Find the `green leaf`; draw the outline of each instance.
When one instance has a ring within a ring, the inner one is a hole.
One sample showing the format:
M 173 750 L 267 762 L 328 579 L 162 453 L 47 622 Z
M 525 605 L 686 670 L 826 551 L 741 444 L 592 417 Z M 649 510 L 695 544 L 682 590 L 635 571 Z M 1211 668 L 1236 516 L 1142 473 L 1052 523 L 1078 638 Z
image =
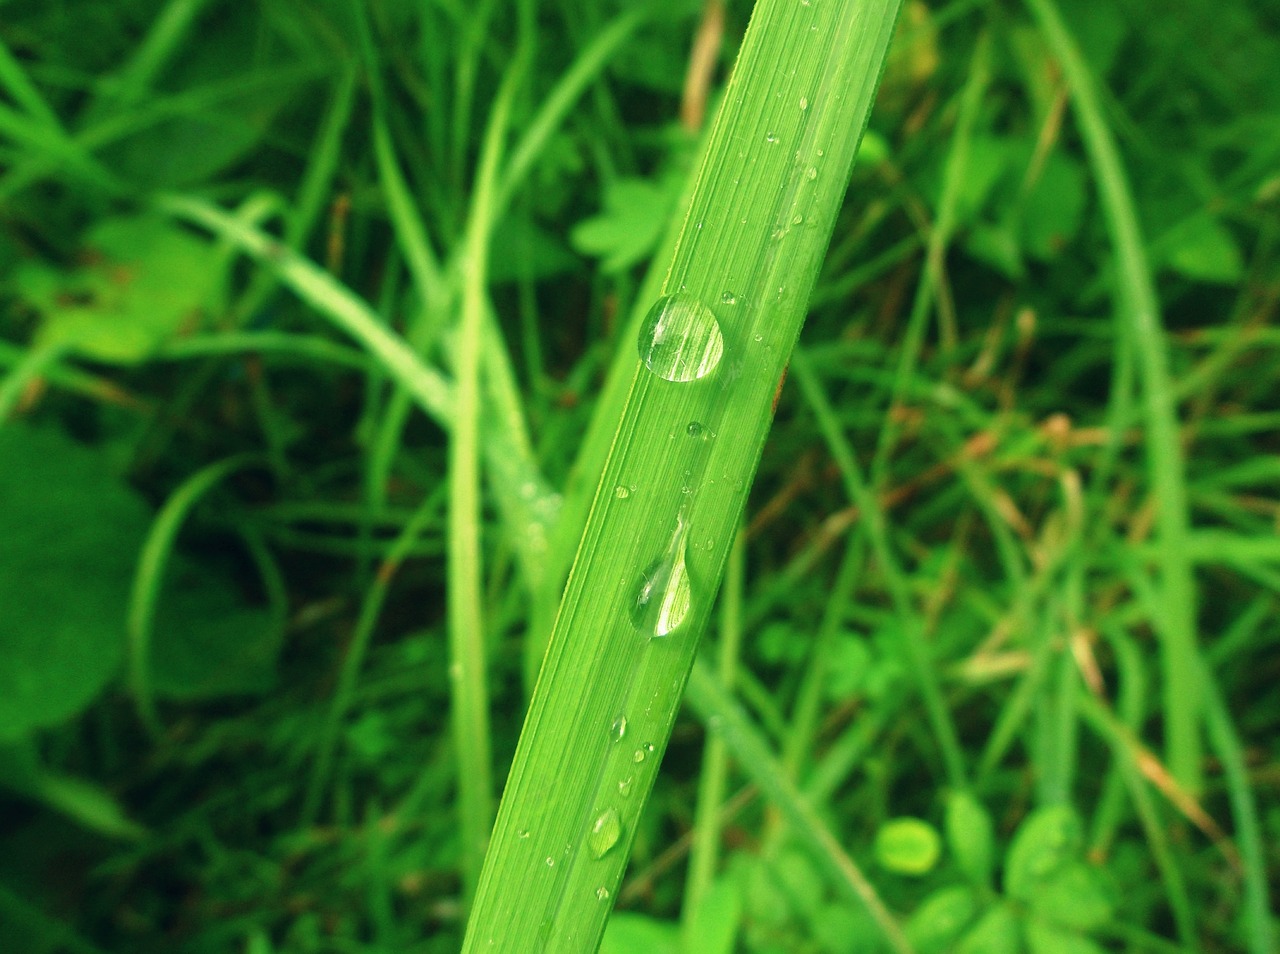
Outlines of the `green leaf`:
M 229 579 L 210 567 L 176 555 L 171 560 L 157 614 L 150 658 L 150 673 L 154 694 L 176 700 L 204 699 L 232 694 L 262 693 L 275 683 L 275 664 L 281 645 L 282 631 L 268 611 L 247 605 Z
M 1078 232 L 1086 202 L 1085 175 L 1080 163 L 1058 150 L 1048 155 L 1034 185 L 1024 199 L 1020 210 L 1021 234 L 1023 245 L 1028 255 L 1044 260 L 1056 257 Z
M 874 847 L 877 860 L 885 868 L 897 873 L 917 876 L 928 873 L 936 864 L 941 852 L 941 839 L 936 828 L 917 818 L 903 817 L 887 821 L 877 832 Z
M 969 793 L 961 791 L 952 793 L 947 799 L 945 822 L 946 840 L 958 865 L 968 878 L 976 884 L 986 886 L 991 885 L 994 863 L 994 827 L 989 814 L 981 803 Z
M 905 927 L 907 936 L 919 954 L 941 954 L 949 949 L 965 928 L 973 921 L 979 910 L 979 901 L 971 888 L 959 885 L 953 885 L 938 890 L 927 897 L 911 916 Z
M 1076 862 L 1068 865 L 1037 887 L 1029 900 L 1030 907 L 1045 920 L 1062 926 L 1083 930 L 1095 929 L 1111 919 L 1112 904 L 1097 873 L 1083 863 Z
M 670 185 L 642 179 L 617 179 L 605 188 L 603 212 L 578 224 L 571 233 L 571 240 L 575 248 L 582 253 L 605 259 L 601 265 L 606 273 L 617 273 L 641 261 L 652 253 L 667 224 L 677 195 Z
M 1198 281 L 1228 284 L 1239 281 L 1244 273 L 1243 257 L 1234 236 L 1217 220 L 1202 214 L 1174 231 L 1165 244 L 1165 265 L 1186 277 Z
M 40 344 L 67 346 L 83 356 L 101 361 L 130 363 L 142 360 L 163 343 L 198 324 L 220 275 L 219 261 L 211 245 L 160 216 L 148 215 L 104 220 L 86 238 L 86 263 L 70 272 L 35 263 L 20 268 L 14 282 L 19 293 L 43 315 L 36 341 Z
M 955 954 L 1018 954 L 1021 950 L 1021 941 L 1018 920 L 1009 905 L 1001 904 L 988 911 L 971 930 L 966 933 L 955 948 Z
M 1028 946 L 1032 954 L 1104 954 L 1104 949 L 1088 938 L 1072 932 L 1061 929 L 1032 918 L 1025 923 L 1025 932 Z
M 119 670 L 123 658 L 126 603 L 137 554 L 149 521 L 149 509 L 141 498 L 112 477 L 103 454 L 75 443 L 59 432 L 12 423 L 0 428 L 0 578 L 0 660 L 0 741 L 13 741 L 35 728 L 55 725 L 75 715 L 89 705 Z
M 679 954 L 679 935 L 677 927 L 672 923 L 629 912 L 623 912 L 614 915 L 610 920 L 599 947 L 599 954 Z M 607 904 L 607 897 L 598 903 Z
M 1031 901 L 1043 883 L 1052 877 L 1075 858 L 1080 849 L 1082 834 L 1080 824 L 1074 812 L 1067 806 L 1050 806 L 1036 811 L 1023 822 L 1015 835 L 1007 856 L 1004 880 L 1006 893 L 1019 900 Z

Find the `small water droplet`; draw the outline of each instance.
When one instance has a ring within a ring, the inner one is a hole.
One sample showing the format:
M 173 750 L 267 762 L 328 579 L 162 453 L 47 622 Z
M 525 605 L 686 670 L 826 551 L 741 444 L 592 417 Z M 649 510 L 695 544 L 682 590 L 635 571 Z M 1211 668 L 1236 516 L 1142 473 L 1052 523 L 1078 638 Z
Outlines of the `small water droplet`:
M 614 742 L 620 741 L 625 736 L 627 728 L 628 721 L 625 715 L 619 715 L 613 722 L 610 729 L 610 736 Z
M 655 750 L 655 745 L 652 743 L 647 743 L 642 747 L 649 753 L 653 753 Z
M 797 214 L 792 218 L 791 223 L 794 226 L 798 226 L 804 223 L 804 216 Z
M 640 332 L 638 342 L 640 357 L 648 369 L 665 380 L 681 383 L 700 379 L 712 373 L 720 362 L 724 349 L 723 335 L 719 325 L 709 308 L 694 297 L 682 294 L 662 296 L 649 310 Z
M 824 154 L 824 150 L 822 149 L 817 149 L 816 152 L 817 156 L 822 157 Z
M 633 756 L 633 761 L 636 763 L 640 763 L 644 761 L 646 755 L 643 749 L 636 749 Z
M 699 438 L 703 433 L 703 428 L 701 424 L 695 421 L 689 423 L 686 429 L 687 433 L 690 437 Z
M 621 797 L 626 798 L 630 795 L 633 785 L 633 777 L 628 777 L 619 781 L 617 787 Z
M 608 888 L 602 885 L 597 888 L 595 894 L 599 901 L 606 901 L 611 896 Z
M 799 101 L 799 106 L 802 111 L 807 110 L 809 103 L 808 98 L 802 96 Z
M 621 836 L 622 828 L 620 817 L 616 809 L 607 809 L 594 820 L 588 833 L 587 840 L 588 849 L 594 858 L 599 859 L 604 857 L 618 842 Z
M 618 485 L 615 489 L 615 497 L 619 499 L 625 499 L 629 497 L 630 493 L 629 488 L 623 485 Z
M 553 857 L 547 855 L 545 862 L 548 867 L 554 867 L 555 861 Z
M 766 141 L 771 144 L 775 144 L 779 141 L 779 137 L 773 132 L 768 132 L 766 136 Z
M 517 837 L 522 840 L 526 840 L 531 836 L 531 832 L 527 829 L 521 829 L 517 831 Z
M 806 177 L 811 181 L 816 179 L 818 174 L 816 167 L 810 165 L 806 172 Z
M 737 296 L 732 291 L 726 290 L 721 294 L 721 303 L 727 305 L 733 305 L 737 303 Z
M 755 342 L 759 342 L 763 341 L 763 334 L 758 333 L 752 336 Z

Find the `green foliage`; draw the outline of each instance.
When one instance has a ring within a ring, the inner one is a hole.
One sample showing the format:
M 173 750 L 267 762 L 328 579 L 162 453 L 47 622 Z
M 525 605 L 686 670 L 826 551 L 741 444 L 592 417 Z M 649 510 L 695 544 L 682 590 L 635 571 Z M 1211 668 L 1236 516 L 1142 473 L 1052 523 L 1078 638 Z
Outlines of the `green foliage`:
M 5 1 L 0 29 L 0 952 L 453 954 L 463 942 L 472 877 L 543 659 L 564 690 L 532 722 L 597 726 L 532 774 L 548 796 L 586 778 L 617 798 L 509 830 L 524 901 L 576 870 L 591 889 L 556 911 L 579 949 L 612 908 L 601 951 L 688 954 L 1089 954 L 1108 950 L 1273 952 L 1280 816 L 1267 805 L 1280 753 L 1274 661 L 1280 640 L 1276 294 L 1280 276 L 1280 27 L 1268 5 L 1237 0 L 1034 0 L 1000 5 L 906 0 L 851 178 L 807 132 L 830 104 L 790 87 L 832 39 L 818 30 L 801 62 L 777 49 L 740 103 L 728 85 L 752 5 L 551 1 L 234 4 L 228 0 Z M 721 329 L 719 369 L 688 382 L 634 380 L 697 370 L 685 355 L 637 345 L 646 315 L 670 291 Z M 573 563 L 610 568 L 593 604 L 573 588 L 562 619 L 587 635 L 558 663 L 547 644 Z M 836 9 L 834 0 L 777 4 L 789 26 Z M 722 203 L 696 198 L 696 178 L 715 149 Z M 716 146 L 709 124 L 733 108 L 747 119 Z M 640 666 L 612 666 L 663 621 Z M 740 525 L 739 560 L 715 601 L 723 560 Z M 663 389 L 698 392 L 689 404 L 655 399 Z M 617 706 L 620 684 L 649 687 Z

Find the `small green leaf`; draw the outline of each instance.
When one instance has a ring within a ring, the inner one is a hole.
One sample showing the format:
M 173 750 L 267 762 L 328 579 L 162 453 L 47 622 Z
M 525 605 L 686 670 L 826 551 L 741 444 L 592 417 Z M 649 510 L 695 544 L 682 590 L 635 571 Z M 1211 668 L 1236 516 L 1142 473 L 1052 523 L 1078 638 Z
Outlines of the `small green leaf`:
M 887 869 L 901 874 L 920 875 L 928 873 L 936 864 L 941 852 L 941 840 L 937 830 L 926 822 L 916 818 L 903 817 L 888 821 L 880 827 L 875 840 L 875 852 L 878 862 Z
M 1175 230 L 1166 247 L 1166 263 L 1172 269 L 1193 280 L 1227 284 L 1239 281 L 1244 272 L 1243 256 L 1233 235 L 1217 220 L 1203 214 Z
M 58 432 L 11 422 L 0 429 L 0 581 L 0 660 L 0 742 L 16 740 L 35 728 L 56 725 L 87 707 L 118 671 L 123 658 L 126 602 L 134 566 L 150 517 L 146 503 L 112 476 L 103 454 L 70 440 Z
M 969 932 L 965 934 L 955 949 L 955 954 L 1018 954 L 1021 950 L 1021 942 L 1018 919 L 1008 905 L 1001 904 L 988 911 Z
M 1065 806 L 1049 806 L 1035 812 L 1025 820 L 1016 833 L 1008 853 L 1004 880 L 1006 893 L 1019 900 L 1030 901 L 1042 884 L 1073 860 L 1079 851 L 1082 835 L 1079 821 L 1072 810 Z
M 1032 918 L 1025 923 L 1025 932 L 1028 946 L 1032 954 L 1104 954 L 1104 949 L 1091 940 L 1078 934 L 1053 926 Z
M 953 793 L 947 798 L 945 823 L 946 839 L 959 867 L 972 882 L 983 886 L 990 886 L 994 864 L 994 841 L 993 824 L 989 814 L 981 803 L 969 793 L 961 791 Z
M 160 216 L 146 215 L 104 220 L 86 238 L 86 262 L 72 271 L 31 263 L 20 269 L 15 279 L 18 292 L 41 314 L 42 322 L 36 339 L 42 345 L 64 345 L 87 357 L 100 361 L 130 363 L 145 359 L 156 347 L 198 323 L 220 276 L 220 260 L 210 244 Z
M 612 273 L 621 271 L 639 262 L 652 253 L 667 224 L 677 194 L 668 186 L 642 179 L 618 179 L 605 189 L 603 212 L 578 224 L 571 233 L 572 245 L 582 253 L 602 258 L 604 271 Z
M 1108 921 L 1112 913 L 1112 904 L 1095 872 L 1083 863 L 1076 862 L 1068 865 L 1038 887 L 1029 900 L 1031 908 L 1045 920 L 1065 927 L 1086 930 L 1096 928 Z
M 978 899 L 970 888 L 959 885 L 953 885 L 941 889 L 928 896 L 911 916 L 905 927 L 906 935 L 919 954 L 941 954 L 949 949 L 959 935 L 973 920 L 979 909 Z

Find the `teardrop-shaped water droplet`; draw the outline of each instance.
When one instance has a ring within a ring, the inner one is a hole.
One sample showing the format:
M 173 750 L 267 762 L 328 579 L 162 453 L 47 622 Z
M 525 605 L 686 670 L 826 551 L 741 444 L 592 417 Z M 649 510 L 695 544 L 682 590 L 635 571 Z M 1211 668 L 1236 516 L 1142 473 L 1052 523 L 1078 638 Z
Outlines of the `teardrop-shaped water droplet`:
M 643 749 L 636 749 L 633 755 L 633 761 L 636 763 L 640 763 L 645 760 L 646 754 Z
M 610 893 L 607 887 L 602 885 L 597 888 L 595 894 L 597 899 L 602 902 L 608 900 Z
M 654 637 L 666 637 L 676 630 L 688 616 L 691 603 L 691 587 L 686 561 L 688 527 L 681 518 L 667 551 L 644 570 L 631 610 L 633 622 Z
M 658 299 L 648 312 L 638 338 L 639 354 L 646 367 L 661 378 L 674 382 L 686 382 L 700 379 L 712 373 L 719 364 L 724 352 L 723 334 L 718 323 L 709 308 L 693 296 L 673 293 Z
M 620 816 L 615 809 L 608 809 L 600 814 L 593 822 L 587 836 L 587 846 L 592 856 L 597 859 L 603 858 L 619 841 L 622 831 Z
M 614 720 L 610 728 L 610 736 L 612 740 L 616 742 L 621 740 L 625 736 L 627 728 L 628 721 L 625 715 L 621 715 Z

